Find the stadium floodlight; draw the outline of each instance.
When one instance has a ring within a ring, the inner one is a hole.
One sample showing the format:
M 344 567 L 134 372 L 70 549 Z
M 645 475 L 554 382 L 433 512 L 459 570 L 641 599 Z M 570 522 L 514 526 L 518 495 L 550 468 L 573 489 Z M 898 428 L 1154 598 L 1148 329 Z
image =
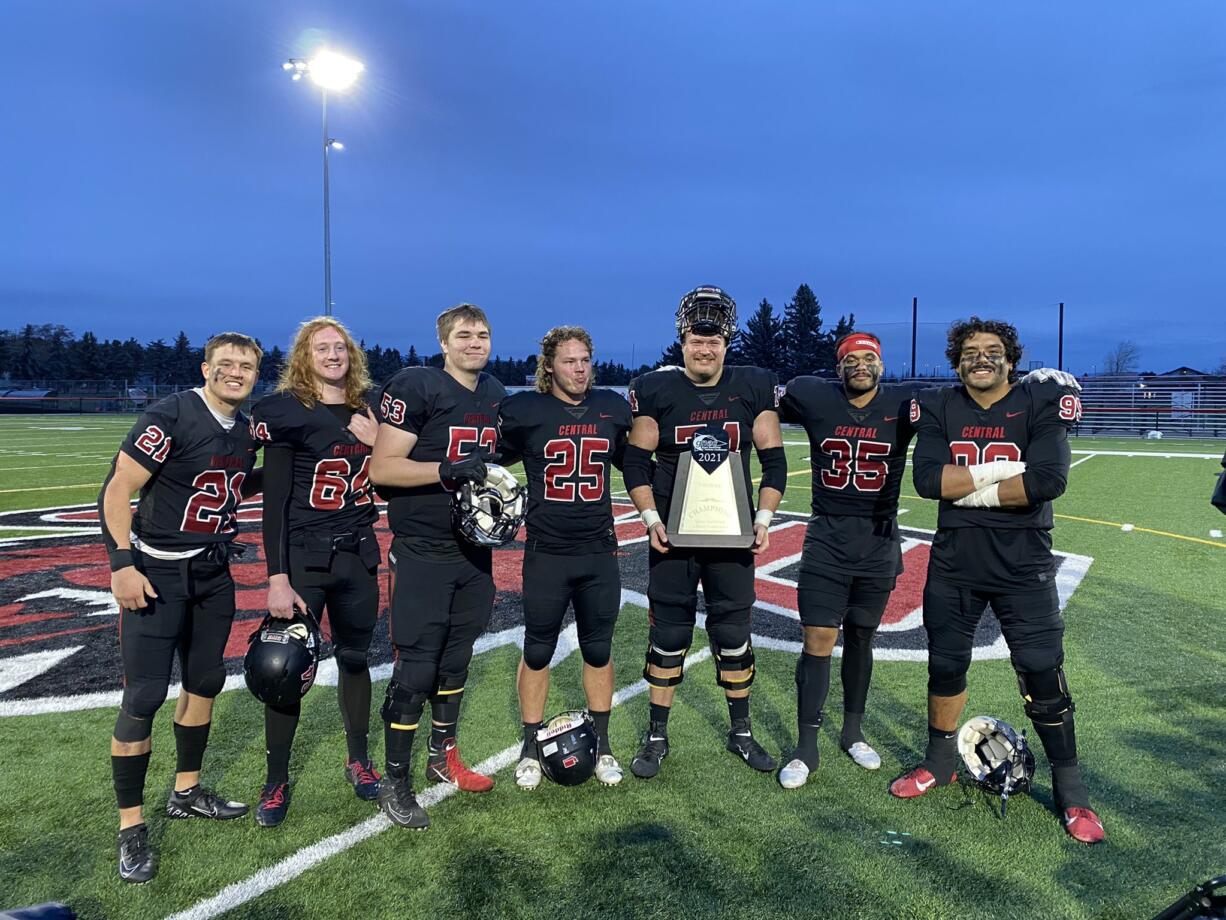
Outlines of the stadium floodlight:
M 332 149 L 343 150 L 343 144 L 328 135 L 328 91 L 340 92 L 350 88 L 365 68 L 362 63 L 335 52 L 325 49 L 317 53 L 310 61 L 294 58 L 284 61 L 281 67 L 297 82 L 306 74 L 322 91 L 323 183 L 324 250 L 324 315 L 332 315 L 330 248 L 330 205 L 329 154 Z
M 330 50 L 322 50 L 308 63 L 308 72 L 313 82 L 327 91 L 344 91 L 350 87 L 365 68 L 362 63 Z

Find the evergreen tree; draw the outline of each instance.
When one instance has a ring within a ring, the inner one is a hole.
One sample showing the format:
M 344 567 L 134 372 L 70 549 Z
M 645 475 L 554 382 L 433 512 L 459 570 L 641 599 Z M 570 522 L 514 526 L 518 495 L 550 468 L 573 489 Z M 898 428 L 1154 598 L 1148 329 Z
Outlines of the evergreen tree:
M 107 376 L 108 369 L 104 364 L 97 339 L 94 333 L 87 331 L 82 335 L 81 339 L 75 342 L 68 357 L 67 375 L 73 379 L 97 380 Z
M 840 317 L 831 335 L 832 344 L 836 343 L 843 337 L 850 334 L 855 331 L 855 318 L 854 312 Z
M 281 371 L 285 361 L 285 354 L 279 346 L 275 346 L 266 353 L 261 362 L 259 372 L 259 380 L 269 383 L 274 384 L 279 380 Z
M 200 382 L 200 374 L 199 367 L 203 360 L 203 353 L 193 348 L 190 341 L 185 332 L 181 330 L 175 340 L 169 360 L 169 370 L 170 382 L 182 385 L 198 386 Z
M 801 284 L 785 309 L 783 327 L 785 338 L 783 377 L 789 378 L 802 374 L 810 374 L 820 369 L 827 369 L 833 363 L 826 358 L 830 352 L 829 341 L 822 331 L 821 306 L 816 296 L 807 284 Z
M 785 357 L 783 346 L 783 323 L 768 300 L 763 299 L 756 310 L 747 321 L 745 331 L 738 337 L 739 351 L 739 363 L 756 366 L 781 372 Z
M 684 359 L 681 345 L 679 341 L 673 341 L 662 353 L 657 366 L 665 366 L 669 365 L 684 366 Z
M 17 347 L 17 353 L 13 367 L 13 376 L 18 379 L 25 380 L 32 380 L 42 376 L 42 368 L 38 353 L 38 344 L 33 326 L 27 324 L 22 331 Z
M 164 384 L 170 382 L 172 350 L 161 338 L 146 344 L 143 366 L 153 384 Z
M 411 367 L 421 366 L 422 362 L 414 346 L 411 345 L 404 361 L 404 366 Z

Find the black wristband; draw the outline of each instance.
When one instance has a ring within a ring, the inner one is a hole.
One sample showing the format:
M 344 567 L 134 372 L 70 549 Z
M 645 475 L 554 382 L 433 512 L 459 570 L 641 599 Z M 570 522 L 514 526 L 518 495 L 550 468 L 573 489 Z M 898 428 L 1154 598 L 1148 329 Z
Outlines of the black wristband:
M 124 568 L 134 565 L 133 553 L 131 549 L 115 549 L 108 552 L 111 572 L 116 572 Z

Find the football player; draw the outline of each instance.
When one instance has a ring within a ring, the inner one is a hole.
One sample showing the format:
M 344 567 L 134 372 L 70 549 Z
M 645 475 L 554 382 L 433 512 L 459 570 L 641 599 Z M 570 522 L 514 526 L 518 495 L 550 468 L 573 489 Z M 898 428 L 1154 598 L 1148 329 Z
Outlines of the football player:
M 472 792 L 485 792 L 493 788 L 493 780 L 466 767 L 457 748 L 457 722 L 474 642 L 488 624 L 495 595 L 490 548 L 474 545 L 456 533 L 452 523 L 452 493 L 462 482 L 483 483 L 486 477 L 485 458 L 496 450 L 498 406 L 507 393 L 500 382 L 481 371 L 490 359 L 491 327 L 482 309 L 463 303 L 440 314 L 436 330 L 445 361 L 444 368 L 411 367 L 400 370 L 383 387 L 378 409 L 380 424 L 371 461 L 371 477 L 389 501 L 389 521 L 394 537 L 388 561 L 392 581 L 390 625 L 396 659 L 382 711 L 385 727 L 385 771 L 378 794 L 381 809 L 395 824 L 420 830 L 428 826 L 428 816 L 415 797 L 410 776 L 410 761 L 414 736 L 426 702 L 430 703 L 432 724 L 426 777 Z
M 178 768 L 166 808 L 169 818 L 233 819 L 247 814 L 248 806 L 221 798 L 200 785 L 200 771 L 210 729 L 213 700 L 225 682 L 223 656 L 235 611 L 235 590 L 227 562 L 237 529 L 236 511 L 245 487 L 258 492 L 249 479 L 257 448 L 239 408 L 255 386 L 262 350 L 250 337 L 230 332 L 211 337 L 204 348 L 203 386 L 171 395 L 148 408 L 131 430 L 114 459 L 98 500 L 103 538 L 109 554 L 112 592 L 119 606 L 120 645 L 125 686 L 111 744 L 113 780 L 120 814 L 119 873 L 124 882 L 143 883 L 155 876 L 156 865 L 143 815 L 143 792 L 150 755 L 152 719 L 167 697 L 173 658 L 178 654 L 183 684 L 173 716 Z M 129 497 L 141 493 L 135 515 Z
M 522 566 L 525 633 L 517 683 L 523 727 L 523 747 L 515 775 L 519 788 L 536 788 L 542 776 L 535 736 L 542 726 L 552 659 L 567 608 L 573 605 L 583 668 L 583 685 L 598 738 L 597 780 L 609 786 L 620 782 L 624 774 L 608 743 L 608 726 L 614 683 L 611 642 L 620 606 L 620 577 L 609 487 L 609 465 L 620 467 L 632 418 L 626 399 L 609 389 L 592 389 L 592 339 L 581 327 L 564 326 L 551 329 L 541 341 L 536 373 L 536 390 L 509 395 L 501 404 L 499 415 L 499 446 L 504 462 L 521 455 L 528 482 L 527 538 Z
M 878 770 L 882 759 L 866 741 L 861 727 L 873 665 L 872 644 L 897 578 L 903 567 L 897 519 L 900 488 L 909 444 L 913 436 L 908 413 L 913 386 L 881 384 L 884 369 L 880 339 L 867 332 L 853 332 L 836 343 L 836 358 L 841 387 L 811 375 L 790 380 L 780 406 L 785 421 L 802 424 L 810 440 L 812 468 L 812 515 L 806 531 L 798 585 L 798 606 L 805 640 L 796 673 L 799 742 L 791 760 L 779 771 L 779 781 L 784 788 L 802 787 L 819 763 L 817 740 L 830 683 L 831 655 L 842 627 L 843 645 L 841 672 L 845 708 L 839 747 L 864 769 Z
M 1077 391 L 1054 382 L 1013 386 L 1010 378 L 1023 353 L 1014 326 L 973 316 L 949 329 L 947 355 L 963 386 L 922 392 L 912 405 L 912 420 L 918 432 L 914 461 L 914 486 L 921 496 L 940 500 L 938 526 L 931 552 L 922 612 L 929 647 L 928 692 L 929 741 L 923 761 L 890 784 L 891 794 L 909 799 L 956 781 L 956 734 L 964 703 L 975 628 L 990 604 L 1009 648 L 1025 708 L 1052 766 L 1054 795 L 1066 832 L 1087 845 L 1104 840 L 1103 824 L 1093 810 L 1078 766 L 1073 702 L 1063 668 L 1063 624 L 1056 584 L 1056 565 L 1052 552 L 1053 500 L 1064 492 L 1071 461 L 1067 433 L 1081 415 Z
M 381 557 L 373 528 L 378 517 L 369 480 L 369 460 L 378 426 L 365 400 L 370 384 L 365 355 L 344 326 L 332 317 L 316 317 L 300 325 L 289 351 L 276 392 L 260 400 L 252 409 L 253 433 L 264 446 L 263 540 L 269 579 L 267 607 L 273 617 L 291 619 L 295 610 L 328 616 L 338 672 L 338 699 L 348 744 L 345 775 L 360 799 L 377 799 L 379 775 L 370 761 L 367 749 L 371 687 L 367 656 L 378 614 L 377 568 Z M 290 802 L 289 767 L 290 752 L 300 715 L 300 704 L 285 709 L 265 706 L 267 774 L 256 811 L 257 824 L 275 827 L 283 822 Z
M 718 287 L 703 286 L 684 295 L 675 316 L 685 367 L 665 367 L 632 380 L 629 391 L 633 423 L 625 458 L 625 484 L 649 534 L 649 571 L 650 629 L 644 676 L 650 686 L 650 724 L 630 769 L 638 778 L 654 778 L 669 751 L 667 720 L 696 622 L 697 588 L 702 583 L 706 610 L 706 627 L 716 665 L 716 681 L 725 691 L 731 722 L 726 748 L 758 771 L 773 772 L 777 764 L 752 736 L 748 698 L 754 675 L 754 655 L 750 639 L 751 608 L 755 600 L 754 557 L 768 548 L 770 523 L 786 485 L 786 463 L 778 415 L 778 393 L 773 373 L 753 366 L 724 366 L 725 352 L 736 330 L 736 303 Z M 741 462 L 745 481 L 749 482 L 749 445 L 756 447 L 762 468 L 757 514 L 753 517 L 754 544 L 748 549 L 684 549 L 670 546 L 665 527 L 679 458 L 700 433 L 723 442 L 731 454 L 726 462 Z

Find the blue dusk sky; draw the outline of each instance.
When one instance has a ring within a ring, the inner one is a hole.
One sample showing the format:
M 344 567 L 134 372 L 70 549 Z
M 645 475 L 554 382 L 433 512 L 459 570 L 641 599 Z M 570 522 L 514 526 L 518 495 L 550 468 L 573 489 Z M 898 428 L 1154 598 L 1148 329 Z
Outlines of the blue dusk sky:
M 1211 370 L 1226 359 L 1224 216 L 1226 209 L 1226 5 L 1219 1 L 1154 3 L 788 2 L 332 2 L 9 0 L 4 5 L 4 236 L 0 254 L 0 328 L 52 321 L 108 338 L 171 339 L 182 328 L 196 341 L 227 327 L 285 346 L 296 323 L 322 309 L 322 181 L 319 89 L 289 80 L 280 63 L 327 45 L 363 60 L 367 69 L 351 92 L 330 98 L 331 133 L 346 144 L 331 160 L 334 311 L 368 342 L 433 352 L 433 316 L 461 300 L 479 303 L 491 314 L 497 353 L 525 356 L 549 325 L 580 322 L 593 332 L 599 357 L 650 362 L 670 340 L 677 297 L 698 283 L 723 285 L 747 314 L 765 297 L 781 310 L 800 282 L 815 289 L 830 325 L 845 312 L 884 335 L 889 365 L 909 360 L 911 297 L 920 298 L 920 365 L 938 363 L 947 322 L 975 311 L 1016 322 L 1032 359 L 1055 363 L 1057 302 L 1067 303 L 1065 366 L 1088 372 L 1119 339 L 1138 341 L 1144 370 L 1189 365 Z

